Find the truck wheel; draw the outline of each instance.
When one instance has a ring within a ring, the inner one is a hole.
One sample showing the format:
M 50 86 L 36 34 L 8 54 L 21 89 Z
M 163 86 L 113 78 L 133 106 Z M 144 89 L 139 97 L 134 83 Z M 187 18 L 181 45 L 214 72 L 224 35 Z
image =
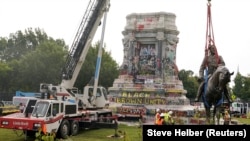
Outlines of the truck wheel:
M 26 133 L 27 136 L 30 137 L 35 137 L 36 131 L 29 131 L 28 129 L 25 134 L 25 131 L 26 130 L 23 131 L 25 136 Z
M 70 127 L 71 125 L 70 132 L 71 130 L 71 135 L 74 136 L 78 134 L 79 130 L 79 125 L 78 121 L 74 120 L 70 122 L 72 123 L 71 124 Z
M 69 129 L 70 125 L 70 124 L 68 120 L 63 120 L 60 126 L 59 130 L 59 134 L 61 138 L 66 139 L 68 137 L 69 133 L 70 129 L 69 131 L 70 127 Z

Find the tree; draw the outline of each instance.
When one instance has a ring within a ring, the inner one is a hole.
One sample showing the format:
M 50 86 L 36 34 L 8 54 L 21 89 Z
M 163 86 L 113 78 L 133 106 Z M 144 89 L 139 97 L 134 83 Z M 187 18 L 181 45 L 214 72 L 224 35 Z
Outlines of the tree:
M 2 87 L 0 87 L 0 92 L 4 89 L 9 92 L 13 93 L 18 90 L 25 91 L 30 91 L 39 92 L 39 87 L 40 83 L 50 83 L 56 85 L 61 84 L 61 70 L 65 64 L 66 58 L 68 54 L 68 46 L 66 46 L 64 40 L 60 39 L 54 39 L 50 37 L 44 32 L 38 28 L 34 30 L 31 28 L 29 28 L 23 32 L 19 31 L 14 34 L 9 34 L 12 35 L 8 38 L 0 38 L 0 59 L 2 62 L 6 62 L 6 71 L 6 75 L 0 70 L 0 77 L 4 76 L 7 80 L 1 79 L 0 83 Z M 88 83 L 90 79 L 94 76 L 98 51 L 99 43 L 99 42 L 90 47 L 84 63 L 74 86 L 80 89 Z M 111 57 L 111 53 L 106 51 L 104 46 L 103 51 L 102 60 L 99 78 L 99 84 L 107 88 L 108 87 L 112 86 L 114 79 L 118 77 L 118 65 L 115 60 Z
M 237 73 L 235 78 L 234 81 L 235 84 L 232 90 L 234 94 L 238 97 L 239 97 L 243 88 L 243 82 L 244 84 L 243 80 L 244 81 L 243 75 L 242 77 L 240 73 Z
M 250 98 L 250 77 L 247 77 L 243 76 L 238 72 L 236 75 L 235 80 L 234 78 L 234 82 L 235 84 L 233 88 L 232 89 L 234 95 L 235 93 L 235 96 L 242 99 L 243 100 L 249 100 Z
M 102 53 L 101 65 L 99 77 L 99 85 L 106 87 L 106 88 L 112 86 L 114 79 L 118 77 L 119 73 L 118 66 L 117 62 L 111 57 L 111 53 L 106 51 L 106 49 L 104 46 Z M 100 42 L 98 42 L 94 44 L 90 48 L 87 55 L 84 63 L 77 79 L 75 85 L 78 88 L 83 88 L 91 79 L 91 78 L 95 76 L 96 68 L 96 64 L 99 46 Z
M 193 71 L 189 70 L 188 71 L 184 70 L 180 70 L 178 74 L 180 80 L 182 80 L 183 84 L 185 90 L 187 90 L 187 92 L 186 96 L 189 98 L 195 98 L 199 85 L 197 81 L 197 77 L 194 77 L 193 74 L 194 74 Z
M 0 81 L 1 79 L 0 84 L 0 88 L 1 92 L 6 92 L 7 90 L 7 84 L 9 84 L 5 82 L 8 82 L 9 74 L 11 70 L 12 72 L 12 69 L 4 62 L 0 61 Z
M 5 52 L 7 45 L 7 39 L 2 37 L 0 37 L 0 61 L 1 61 L 5 60 L 3 58 L 5 54 Z
M 65 41 L 59 39 L 55 40 L 52 38 L 47 36 L 47 34 L 38 28 L 35 29 L 29 28 L 24 31 L 18 31 L 14 34 L 10 34 L 9 38 L 0 38 L 0 60 L 5 63 L 10 69 L 6 75 L 9 79 L 1 79 L 1 83 L 4 83 L 1 88 L 1 91 L 14 92 L 17 90 L 36 91 L 39 89 L 39 83 L 44 82 L 53 82 L 57 81 L 55 77 L 59 78 L 57 73 L 52 69 L 57 70 L 60 72 L 61 65 L 64 61 L 64 57 L 67 52 L 67 47 L 64 42 Z M 46 78 L 50 76 L 50 79 Z M 51 69 L 48 69 L 49 66 Z
M 57 42 L 53 40 L 48 40 L 50 41 L 45 41 L 40 44 L 36 47 L 36 50 L 29 53 L 22 57 L 18 63 L 18 69 L 16 66 L 15 68 L 18 73 L 17 80 L 14 81 L 18 82 L 19 89 L 17 86 L 16 90 L 31 91 L 38 91 L 39 89 L 39 85 L 40 83 L 44 83 L 59 84 L 61 80 L 60 73 L 61 75 L 61 68 L 65 61 L 64 62 L 64 57 L 68 53 L 64 49 L 62 45 L 58 44 Z
M 0 38 L 0 52 L 1 50 L 0 60 L 9 61 L 13 60 L 14 59 L 19 59 L 24 55 L 32 50 L 36 50 L 34 49 L 41 43 L 45 41 L 50 39 L 45 32 L 38 28 L 37 28 L 33 30 L 32 28 L 28 28 L 23 32 L 20 30 L 15 33 L 10 34 L 9 38 Z
M 246 101 L 250 100 L 250 78 L 249 77 L 245 77 L 244 85 L 242 94 L 240 98 L 245 101 Z

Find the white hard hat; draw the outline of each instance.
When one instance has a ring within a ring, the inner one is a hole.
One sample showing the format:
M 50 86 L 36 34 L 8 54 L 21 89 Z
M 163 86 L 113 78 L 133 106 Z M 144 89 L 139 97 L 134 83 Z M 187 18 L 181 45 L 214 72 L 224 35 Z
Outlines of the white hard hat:
M 171 115 L 174 113 L 171 111 L 167 112 Z
M 161 112 L 160 117 L 164 117 L 164 113 L 162 113 Z

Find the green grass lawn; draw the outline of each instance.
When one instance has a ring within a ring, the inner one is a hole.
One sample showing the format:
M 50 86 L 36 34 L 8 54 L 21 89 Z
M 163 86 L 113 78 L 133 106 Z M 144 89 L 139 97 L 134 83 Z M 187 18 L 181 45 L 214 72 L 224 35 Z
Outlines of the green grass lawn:
M 232 118 L 232 120 L 236 120 L 241 124 L 245 124 L 250 125 L 250 118 Z
M 113 129 L 98 129 L 84 130 L 80 130 L 79 134 L 76 136 L 70 136 L 67 140 L 57 139 L 57 141 L 142 141 L 142 128 L 138 128 L 137 126 L 128 126 L 123 124 L 119 124 L 118 129 L 119 133 L 118 134 L 124 137 L 119 138 L 115 138 L 109 137 L 115 134 L 115 130 Z M 4 129 L 0 128 L 0 141 L 24 141 L 25 137 L 23 134 L 24 133 L 20 130 L 18 130 Z M 250 119 L 244 118 L 233 118 L 233 120 L 237 120 L 240 124 L 245 124 L 250 125 Z M 36 139 L 32 138 L 27 138 L 27 141 L 33 141 Z
M 122 137 L 118 138 L 116 138 L 108 137 L 115 134 L 115 130 L 113 129 L 97 129 L 85 130 L 81 130 L 77 136 L 70 136 L 69 139 L 63 140 L 64 141 L 141 141 L 142 139 L 142 128 L 138 128 L 137 126 L 129 126 L 120 124 L 118 128 L 119 133 L 118 134 Z M 16 130 L 16 131 L 9 129 L 1 129 L 0 127 L 0 140 L 3 141 L 24 141 L 25 137 L 22 133 L 24 133 L 20 130 Z M 33 141 L 36 139 L 32 138 L 27 138 L 27 141 Z M 56 140 L 60 141 L 63 139 L 58 139 Z M 124 137 L 124 133 L 126 134 Z

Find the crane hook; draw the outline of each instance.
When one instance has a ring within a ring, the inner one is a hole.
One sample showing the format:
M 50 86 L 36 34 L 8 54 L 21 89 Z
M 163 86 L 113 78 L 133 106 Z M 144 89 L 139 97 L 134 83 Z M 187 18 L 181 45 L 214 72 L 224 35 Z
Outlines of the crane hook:
M 211 4 L 211 0 L 208 0 L 208 6 L 212 5 Z

